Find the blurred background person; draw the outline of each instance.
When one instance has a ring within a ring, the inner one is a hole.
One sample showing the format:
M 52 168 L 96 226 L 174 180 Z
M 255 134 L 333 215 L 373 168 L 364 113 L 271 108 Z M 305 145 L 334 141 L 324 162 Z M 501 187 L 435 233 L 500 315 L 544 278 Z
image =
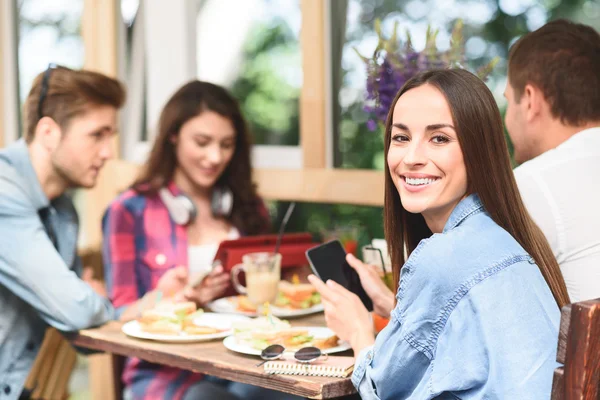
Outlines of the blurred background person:
M 8 399 L 17 399 L 22 394 L 23 386 L 39 350 L 48 325 L 60 331 L 75 331 L 103 324 L 114 317 L 113 307 L 105 297 L 103 284 L 93 279 L 90 269 L 84 273 L 77 249 L 79 222 L 69 191 L 75 188 L 91 188 L 96 185 L 98 175 L 107 160 L 113 157 L 113 139 L 116 134 L 117 112 L 125 100 L 125 90 L 120 82 L 99 73 L 51 65 L 36 77 L 23 107 L 23 138 L 0 151 L 0 296 L 2 303 L 0 318 L 5 329 L 0 329 L 0 380 L 4 385 L 1 389 Z
M 600 224 L 600 214 L 597 210 L 597 204 L 600 199 L 600 180 L 596 177 L 600 167 L 600 36 L 592 27 L 558 19 L 524 36 L 511 47 L 508 63 L 508 80 L 505 93 L 508 105 L 504 121 L 514 146 L 515 161 L 523 164 L 514 170 L 521 195 L 529 213 L 546 236 L 561 269 L 572 301 L 576 302 L 600 297 L 600 235 L 596 229 Z
M 165 295 L 173 295 L 177 301 L 194 301 L 199 308 L 223 294 L 228 287 L 230 279 L 220 266 L 211 268 L 220 241 L 270 232 L 269 216 L 253 184 L 250 157 L 251 139 L 237 102 L 225 89 L 207 82 L 192 81 L 180 88 L 169 100 L 161 113 L 157 136 L 148 160 L 134 184 L 110 205 L 103 220 L 105 277 L 109 296 L 117 310 L 123 310 L 157 288 Z M 252 399 L 289 398 L 284 394 L 239 383 L 234 383 L 166 366 L 155 365 L 138 359 L 128 359 L 123 377 L 127 396 L 134 399 L 154 399 L 247 398 Z M 200 281 L 194 288 L 188 286 L 189 281 Z

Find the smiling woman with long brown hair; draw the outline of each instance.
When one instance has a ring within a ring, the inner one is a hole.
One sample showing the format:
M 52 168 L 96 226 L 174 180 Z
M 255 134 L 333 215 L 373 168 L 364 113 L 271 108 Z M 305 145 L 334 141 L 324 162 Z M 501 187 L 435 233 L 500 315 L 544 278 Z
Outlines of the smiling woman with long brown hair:
M 224 240 L 269 232 L 270 223 L 267 212 L 253 185 L 250 158 L 250 136 L 237 101 L 222 87 L 207 82 L 193 81 L 183 86 L 169 99 L 160 116 L 157 136 L 148 160 L 136 182 L 110 205 L 103 220 L 105 273 L 109 297 L 117 310 L 137 310 L 138 299 L 160 292 L 174 297 L 175 301 L 194 301 L 199 308 L 221 295 L 229 285 L 229 275 L 219 266 L 211 267 L 219 243 Z M 281 398 L 279 394 L 255 387 L 220 380 L 166 366 L 155 365 L 138 359 L 129 359 L 123 376 L 127 394 L 136 400 L 153 399 L 185 400 L 203 398 L 236 399 L 256 399 Z
M 314 277 L 309 278 L 321 293 L 328 325 L 343 339 L 349 340 L 358 358 L 352 379 L 363 399 L 482 399 L 536 399 L 549 397 L 555 361 L 560 309 L 569 299 L 561 273 L 547 242 L 524 208 L 511 169 L 499 111 L 491 93 L 482 81 L 468 71 L 455 69 L 424 72 L 407 82 L 396 96 L 386 124 L 385 139 L 386 159 L 384 224 L 398 290 L 395 299 L 362 263 L 351 260 L 373 302 L 376 312 L 387 314 L 391 321 L 375 340 L 369 315 L 358 297 L 333 282 L 324 283 Z

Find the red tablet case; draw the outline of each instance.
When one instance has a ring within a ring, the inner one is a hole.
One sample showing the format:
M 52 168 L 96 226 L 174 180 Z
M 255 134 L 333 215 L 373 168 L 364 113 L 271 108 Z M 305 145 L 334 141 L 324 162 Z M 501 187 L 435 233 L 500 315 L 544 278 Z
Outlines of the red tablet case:
M 228 240 L 221 242 L 214 259 L 221 261 L 225 271 L 229 272 L 235 265 L 242 262 L 242 256 L 249 253 L 260 252 L 273 252 L 275 249 L 277 235 L 261 235 L 257 236 L 248 236 L 233 240 Z M 291 233 L 283 235 L 279 251 L 282 255 L 282 262 L 281 267 L 285 268 L 304 265 L 308 263 L 305 255 L 305 251 L 321 243 L 314 241 L 310 233 Z

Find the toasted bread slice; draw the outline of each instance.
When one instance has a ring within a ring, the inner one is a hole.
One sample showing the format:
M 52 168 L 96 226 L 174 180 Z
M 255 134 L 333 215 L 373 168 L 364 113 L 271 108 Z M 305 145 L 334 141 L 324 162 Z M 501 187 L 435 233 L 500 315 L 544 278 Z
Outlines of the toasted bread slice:
M 179 335 L 182 330 L 181 324 L 172 322 L 167 320 L 160 320 L 148 323 L 144 323 L 140 322 L 140 327 L 142 331 L 149 333 L 161 334 L 170 335 Z
M 197 310 L 197 305 L 193 302 L 182 302 L 165 301 L 158 303 L 154 309 L 157 310 L 171 312 L 175 314 L 184 316 L 193 313 Z
M 292 300 L 301 301 L 310 297 L 317 291 L 312 284 L 308 283 L 298 284 L 294 284 L 284 280 L 279 282 L 279 290 L 287 297 Z
M 186 316 L 190 315 L 196 311 L 196 304 L 192 302 L 185 302 L 177 303 L 166 301 L 158 304 L 155 308 L 142 312 L 141 317 L 137 319 L 141 329 L 146 332 L 160 334 L 180 334 L 182 331 L 182 321 Z
M 223 331 L 213 327 L 199 326 L 192 324 L 184 327 L 183 330 L 185 333 L 193 335 L 202 335 L 213 334 L 218 333 Z
M 336 335 L 331 336 L 326 338 L 316 339 L 313 340 L 313 346 L 314 346 L 322 350 L 338 346 L 339 339 L 337 335 Z
M 150 324 L 161 321 L 169 322 L 173 323 L 178 324 L 180 320 L 176 314 L 170 311 L 154 309 L 143 311 L 141 317 L 137 319 L 139 323 L 146 324 Z
M 304 329 L 294 328 L 289 328 L 287 329 L 265 330 L 256 330 L 251 333 L 253 339 L 261 340 L 265 340 L 272 344 L 283 344 L 289 339 L 298 336 L 308 336 L 308 331 Z
M 201 335 L 217 333 L 223 331 L 215 327 L 198 325 L 194 324 L 194 317 L 183 319 L 182 323 L 182 327 L 183 331 L 189 334 L 197 335 Z
M 237 296 L 237 308 L 239 311 L 246 312 L 256 312 L 257 310 L 256 306 L 249 300 L 247 296 Z

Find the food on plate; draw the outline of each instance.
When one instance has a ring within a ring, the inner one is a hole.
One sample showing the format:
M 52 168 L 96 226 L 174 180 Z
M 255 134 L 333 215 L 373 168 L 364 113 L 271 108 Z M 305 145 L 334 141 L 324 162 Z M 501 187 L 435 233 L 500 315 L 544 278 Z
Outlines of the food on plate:
M 325 349 L 335 347 L 338 345 L 339 337 L 338 339 L 337 335 L 331 335 L 333 336 L 322 338 L 315 338 L 313 341 L 313 346 L 314 346 L 320 349 Z
M 216 327 L 195 325 L 193 318 L 187 318 L 182 321 L 182 329 L 185 333 L 193 335 L 202 335 L 213 334 L 223 332 L 223 330 Z
M 239 295 L 241 296 L 234 297 L 233 299 L 236 303 L 236 308 L 238 311 L 245 312 L 253 313 L 257 312 L 257 309 L 255 305 L 249 300 L 247 296 Z
M 153 309 L 143 312 L 141 317 L 137 320 L 142 331 L 150 333 L 161 334 L 171 334 L 176 335 L 181 332 L 181 324 L 179 319 L 176 314 L 168 311 L 164 311 Z
M 234 331 L 234 335 L 238 343 L 246 345 L 258 350 L 262 350 L 270 345 L 277 344 L 283 345 L 287 350 L 293 350 L 305 347 L 314 346 L 323 349 L 334 347 L 338 345 L 338 337 L 335 335 L 317 338 L 311 335 L 307 328 L 302 328 L 292 327 L 288 321 L 272 316 L 265 316 L 242 322 L 234 323 L 233 327 Z
M 278 287 L 278 294 L 274 304 L 275 307 L 297 310 L 307 309 L 321 303 L 320 295 L 310 283 L 299 283 L 297 276 L 293 276 L 293 282 L 281 280 Z M 230 299 L 235 305 L 237 311 L 248 313 L 253 313 L 257 312 L 257 307 L 245 296 L 239 295 Z
M 195 320 L 203 315 L 203 310 L 197 310 L 196 304 L 192 302 L 182 302 L 178 303 L 166 301 L 157 304 L 154 308 L 144 311 L 141 316 L 137 321 L 142 331 L 149 333 L 169 335 L 179 335 L 184 334 L 201 335 L 217 333 L 224 330 L 211 326 L 201 326 L 196 324 Z
M 274 305 L 278 307 L 294 309 L 306 309 L 321 303 L 320 295 L 312 285 L 308 283 L 291 283 L 282 279 L 279 284 L 279 290 L 277 298 Z

